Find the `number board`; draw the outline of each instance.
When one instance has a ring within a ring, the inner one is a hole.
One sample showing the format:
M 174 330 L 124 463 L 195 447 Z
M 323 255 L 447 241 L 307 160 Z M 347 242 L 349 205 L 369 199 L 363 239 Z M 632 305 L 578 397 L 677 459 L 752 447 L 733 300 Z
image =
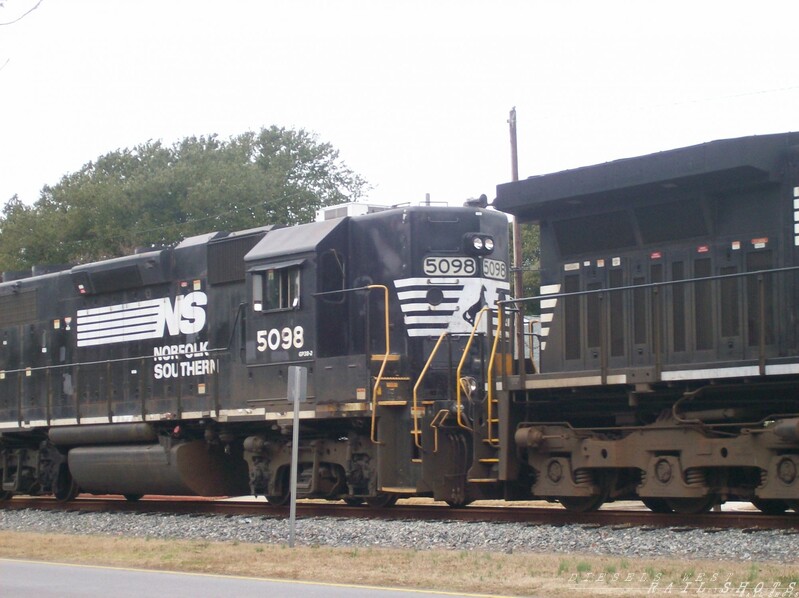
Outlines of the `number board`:
M 424 260 L 424 273 L 429 276 L 473 276 L 477 271 L 477 267 L 475 259 L 468 257 L 429 257 Z
M 498 260 L 488 258 L 484 258 L 482 262 L 483 274 L 484 277 L 498 280 L 507 280 L 507 266 L 505 262 Z

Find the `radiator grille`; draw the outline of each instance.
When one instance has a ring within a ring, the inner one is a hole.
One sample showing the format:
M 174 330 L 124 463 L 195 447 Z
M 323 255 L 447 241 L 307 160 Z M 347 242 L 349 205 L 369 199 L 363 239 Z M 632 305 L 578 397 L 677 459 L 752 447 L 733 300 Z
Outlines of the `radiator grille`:
M 37 289 L 28 289 L 12 294 L 0 296 L 0 327 L 4 328 L 30 322 L 37 320 Z

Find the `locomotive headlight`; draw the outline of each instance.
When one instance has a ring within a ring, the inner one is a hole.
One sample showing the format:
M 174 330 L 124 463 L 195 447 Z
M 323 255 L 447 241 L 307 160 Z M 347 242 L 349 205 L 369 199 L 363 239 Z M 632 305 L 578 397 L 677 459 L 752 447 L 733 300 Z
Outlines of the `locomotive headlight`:
M 494 239 L 488 235 L 479 233 L 469 233 L 464 236 L 464 250 L 468 253 L 474 255 L 485 255 L 491 253 L 494 248 Z

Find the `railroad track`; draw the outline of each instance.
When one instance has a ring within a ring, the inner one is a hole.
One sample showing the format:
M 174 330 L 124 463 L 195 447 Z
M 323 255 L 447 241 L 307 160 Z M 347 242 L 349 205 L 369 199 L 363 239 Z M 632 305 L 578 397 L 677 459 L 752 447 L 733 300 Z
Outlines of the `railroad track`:
M 421 520 L 445 520 L 525 523 L 529 525 L 577 525 L 621 527 L 707 529 L 780 529 L 799 532 L 799 513 L 775 516 L 753 511 L 726 511 L 692 515 L 660 514 L 633 508 L 604 508 L 598 511 L 586 513 L 573 513 L 557 507 L 497 506 L 470 506 L 462 508 L 453 508 L 438 504 L 399 505 L 383 509 L 311 501 L 297 503 L 298 518 L 323 517 Z M 191 498 L 165 500 L 159 497 L 147 497 L 133 503 L 116 497 L 79 497 L 71 502 L 63 503 L 47 497 L 17 497 L 2 504 L 1 509 L 27 509 L 93 512 L 115 512 L 237 515 L 257 517 L 288 517 L 288 507 L 280 507 L 250 500 L 214 500 Z

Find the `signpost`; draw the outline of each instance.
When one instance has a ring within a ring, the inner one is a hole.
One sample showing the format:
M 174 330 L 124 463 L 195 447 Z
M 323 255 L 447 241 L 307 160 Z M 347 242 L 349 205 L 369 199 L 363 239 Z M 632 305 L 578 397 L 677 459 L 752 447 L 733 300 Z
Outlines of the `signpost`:
M 288 371 L 288 391 L 287 395 L 289 402 L 293 404 L 294 409 L 293 414 L 292 444 L 290 482 L 290 523 L 289 546 L 293 548 L 295 544 L 297 481 L 299 449 L 299 417 L 300 403 L 307 398 L 307 368 L 298 366 L 289 366 Z

